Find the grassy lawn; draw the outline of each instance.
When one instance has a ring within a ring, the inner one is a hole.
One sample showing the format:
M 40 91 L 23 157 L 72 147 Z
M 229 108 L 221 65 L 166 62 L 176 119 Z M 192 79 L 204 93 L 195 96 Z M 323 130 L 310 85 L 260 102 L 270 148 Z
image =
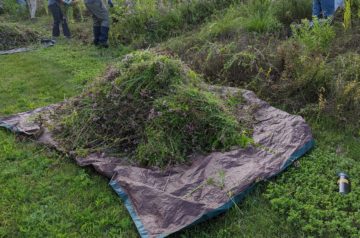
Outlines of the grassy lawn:
M 108 180 L 98 175 L 92 170 L 78 167 L 73 161 L 30 141 L 21 141 L 10 133 L 0 129 L 0 237 L 138 237 L 137 231 L 121 200 L 108 185 Z M 328 182 L 335 190 L 330 193 L 336 195 L 336 171 L 341 169 L 348 170 L 355 176 L 360 169 L 353 164 L 359 161 L 358 156 L 360 152 L 359 132 L 348 129 L 348 126 L 333 124 L 328 121 L 313 121 L 309 118 L 318 146 L 308 155 L 302 158 L 299 163 L 278 177 L 257 187 L 243 202 L 225 214 L 176 234 L 172 237 L 301 237 L 305 236 L 285 214 L 279 213 L 273 202 L 276 198 L 277 184 L 288 191 L 297 186 L 307 194 L 323 191 L 317 187 L 312 187 L 312 182 L 320 178 L 328 179 Z M 62 43 L 52 48 L 42 49 L 28 53 L 5 56 L 0 56 L 0 117 L 55 103 L 78 94 L 88 81 L 102 73 L 115 57 L 122 55 L 125 51 L 117 50 L 98 50 L 89 46 L 82 46 L 72 42 L 68 44 Z M 353 178 L 355 190 L 357 195 L 356 185 L 360 184 L 358 178 Z M 328 168 L 325 175 L 321 174 L 322 168 Z
M 0 130 L 0 226 L 0 237 L 120 237 L 136 237 L 136 231 L 130 217 L 118 197 L 108 185 L 108 181 L 89 169 L 81 169 L 72 161 L 29 141 L 20 141 L 13 135 L 3 130 Z M 100 74 L 111 60 L 115 54 L 109 51 L 100 52 L 91 47 L 68 45 L 63 44 L 51 48 L 38 50 L 30 53 L 2 56 L 0 60 L 0 115 L 2 116 L 27 110 L 57 102 L 77 94 L 88 80 Z

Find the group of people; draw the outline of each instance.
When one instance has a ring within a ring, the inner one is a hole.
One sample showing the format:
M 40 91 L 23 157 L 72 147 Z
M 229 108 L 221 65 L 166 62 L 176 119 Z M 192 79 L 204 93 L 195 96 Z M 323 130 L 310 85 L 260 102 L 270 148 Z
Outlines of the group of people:
M 94 38 L 93 43 L 97 46 L 107 48 L 108 46 L 108 35 L 110 23 L 109 18 L 109 13 L 107 8 L 102 0 L 84 0 L 85 5 L 86 7 L 92 15 L 93 19 L 93 32 Z M 63 13 L 61 9 L 61 4 L 65 4 L 69 5 L 72 4 L 72 0 L 48 0 L 48 7 L 51 12 L 54 22 L 53 21 L 52 35 L 54 39 L 60 36 L 60 25 L 62 25 L 63 33 L 66 38 L 71 38 L 71 34 L 68 26 L 66 18 Z M 111 0 L 108 0 L 108 5 L 113 8 L 113 4 Z
M 107 8 L 102 0 L 84 0 L 85 5 L 91 13 L 93 17 L 93 32 L 94 38 L 93 43 L 98 46 L 103 47 L 108 47 L 108 35 L 110 22 L 109 21 L 109 13 Z M 54 20 L 53 24 L 52 33 L 53 38 L 60 37 L 60 25 L 62 25 L 63 33 L 66 38 L 71 38 L 71 34 L 68 26 L 66 18 L 63 13 L 61 9 L 61 4 L 71 5 L 73 0 L 48 0 L 48 7 L 52 14 Z M 332 16 L 338 8 L 344 6 L 344 0 L 313 0 L 312 15 L 318 18 L 328 18 Z M 36 4 L 36 0 L 27 0 L 30 6 L 31 18 L 35 17 Z M 25 0 L 16 0 L 20 4 L 26 4 Z M 108 0 L 108 6 L 113 7 L 112 0 Z

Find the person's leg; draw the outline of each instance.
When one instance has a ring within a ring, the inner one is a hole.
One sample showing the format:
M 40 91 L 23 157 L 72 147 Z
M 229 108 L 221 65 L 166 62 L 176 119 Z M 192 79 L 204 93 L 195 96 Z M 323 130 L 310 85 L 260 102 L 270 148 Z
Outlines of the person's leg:
M 61 16 L 61 12 L 59 6 L 57 4 L 53 4 L 48 7 L 49 9 L 52 14 L 54 22 L 53 23 L 52 36 L 55 37 L 59 37 L 60 33 L 60 24 L 62 19 Z
M 321 4 L 320 0 L 313 0 L 313 4 L 312 15 L 318 18 L 321 18 L 322 8 L 321 9 Z
M 35 16 L 37 8 L 37 0 L 30 0 L 31 4 L 30 15 L 31 19 L 35 19 Z
M 99 4 L 95 2 L 91 2 L 93 3 L 85 3 L 85 5 L 88 10 L 92 15 L 93 21 L 93 44 L 95 45 L 99 45 L 99 40 L 101 32 L 101 19 L 97 17 L 96 10 L 98 8 Z
M 70 38 L 71 36 L 70 31 L 68 26 L 66 17 L 62 12 L 61 8 L 59 6 L 60 17 L 62 18 L 60 18 L 62 23 L 63 33 L 66 38 Z
M 99 45 L 100 41 L 101 29 L 101 18 L 100 20 L 97 16 L 93 14 L 92 16 L 93 18 L 93 29 L 94 39 L 93 41 L 94 45 Z
M 334 1 L 325 0 L 321 0 L 321 6 L 323 13 L 324 18 L 325 18 L 329 17 L 333 15 L 335 10 L 335 1 L 333 0 Z
M 97 1 L 95 2 L 90 4 L 86 4 L 86 6 L 91 13 L 92 13 L 94 21 L 94 44 L 99 44 L 103 46 L 107 47 L 108 36 L 109 26 L 109 14 L 107 9 L 103 5 L 101 1 Z

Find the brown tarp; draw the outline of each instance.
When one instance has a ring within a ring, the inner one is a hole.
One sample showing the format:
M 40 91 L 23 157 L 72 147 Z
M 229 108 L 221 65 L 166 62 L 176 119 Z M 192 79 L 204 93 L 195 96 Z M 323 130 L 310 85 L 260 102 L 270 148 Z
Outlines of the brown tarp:
M 236 202 L 242 199 L 253 185 L 260 181 L 265 180 L 281 172 L 295 160 L 311 149 L 314 143 L 310 129 L 301 116 L 291 115 L 273 107 L 257 98 L 252 91 L 241 90 L 246 102 L 243 107 L 250 108 L 253 113 L 253 138 L 256 145 L 243 149 L 236 149 L 225 153 L 215 152 L 208 155 L 194 155 L 190 165 L 175 166 L 170 169 L 164 170 L 144 168 L 127 164 L 124 159 L 109 157 L 102 153 L 92 154 L 85 158 L 76 158 L 77 163 L 81 166 L 92 166 L 101 174 L 111 179 L 110 184 L 123 200 L 142 237 L 164 237 L 197 222 L 207 219 L 227 210 Z M 31 136 L 41 143 L 54 147 L 63 152 L 71 154 L 71 152 L 64 151 L 58 145 L 47 128 L 43 127 L 33 120 L 34 115 L 41 113 L 45 118 L 57 105 L 46 107 L 0 119 L 0 127 L 5 127 L 15 132 Z M 220 88 L 212 87 L 213 91 L 219 94 L 235 93 L 238 89 L 231 88 Z

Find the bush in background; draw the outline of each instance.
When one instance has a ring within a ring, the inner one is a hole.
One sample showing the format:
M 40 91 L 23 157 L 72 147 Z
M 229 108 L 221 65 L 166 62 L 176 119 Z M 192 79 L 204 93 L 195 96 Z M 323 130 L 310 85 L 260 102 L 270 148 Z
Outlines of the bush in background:
M 31 29 L 16 23 L 0 23 L 0 50 L 7 50 L 12 49 L 18 47 L 26 46 L 32 43 L 36 42 L 40 35 L 39 33 Z
M 113 20 L 111 37 L 112 41 L 127 44 L 132 44 L 137 47 L 144 47 L 164 40 L 170 37 L 179 35 L 185 31 L 192 29 L 197 25 L 203 22 L 216 12 L 227 7 L 233 2 L 238 0 L 203 0 L 183 1 L 159 7 L 156 1 L 141 0 L 126 8 L 119 6 L 112 10 L 112 18 Z
M 294 22 L 304 19 L 310 19 L 312 15 L 312 0 L 276 0 L 278 1 L 274 1 L 274 7 L 273 7 L 278 20 L 282 23 L 286 25 L 290 25 L 293 21 Z

